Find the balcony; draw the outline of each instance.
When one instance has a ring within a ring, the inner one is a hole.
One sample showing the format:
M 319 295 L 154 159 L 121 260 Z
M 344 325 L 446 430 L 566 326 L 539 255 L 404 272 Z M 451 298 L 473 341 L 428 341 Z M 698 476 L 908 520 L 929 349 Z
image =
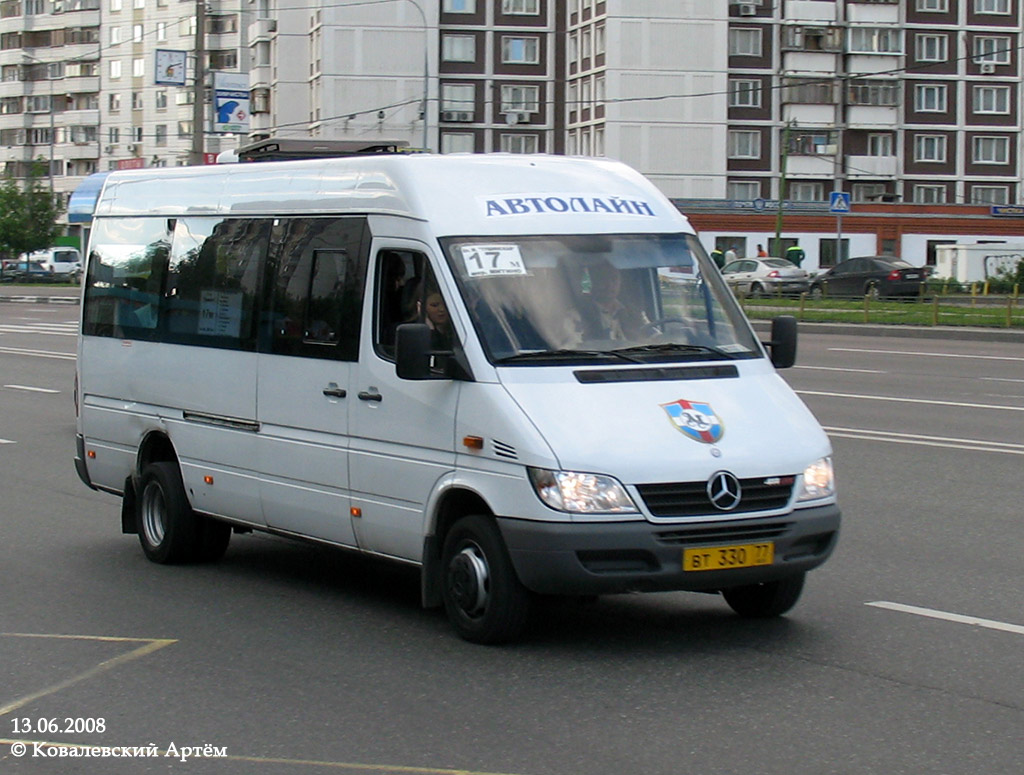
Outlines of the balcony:
M 852 155 L 846 157 L 845 166 L 846 173 L 849 178 L 885 178 L 896 177 L 898 170 L 898 160 L 896 156 L 868 156 Z
M 248 26 L 248 43 L 251 44 L 261 40 L 268 40 L 277 33 L 278 23 L 276 19 L 262 18 L 264 19 L 258 19 Z

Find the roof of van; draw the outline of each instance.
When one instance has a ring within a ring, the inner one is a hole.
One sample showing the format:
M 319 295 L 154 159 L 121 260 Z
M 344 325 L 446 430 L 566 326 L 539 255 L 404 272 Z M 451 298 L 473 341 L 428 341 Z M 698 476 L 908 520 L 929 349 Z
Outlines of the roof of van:
M 544 155 L 497 154 L 407 155 L 148 169 L 113 172 L 107 177 L 95 209 L 96 217 L 130 215 L 188 216 L 206 214 L 227 216 L 362 213 L 392 214 L 431 222 L 435 235 L 459 235 L 692 231 L 686 219 L 652 183 L 630 167 L 612 160 Z

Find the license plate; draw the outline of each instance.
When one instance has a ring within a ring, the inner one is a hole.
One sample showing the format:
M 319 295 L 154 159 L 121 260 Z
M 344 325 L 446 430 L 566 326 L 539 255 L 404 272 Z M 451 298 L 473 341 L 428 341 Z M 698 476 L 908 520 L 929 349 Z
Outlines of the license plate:
M 764 543 L 685 549 L 683 555 L 683 571 L 703 571 L 772 565 L 774 556 L 774 542 L 764 542 Z
M 919 279 L 920 275 L 916 273 L 911 273 L 904 275 L 904 279 L 910 280 L 913 279 Z

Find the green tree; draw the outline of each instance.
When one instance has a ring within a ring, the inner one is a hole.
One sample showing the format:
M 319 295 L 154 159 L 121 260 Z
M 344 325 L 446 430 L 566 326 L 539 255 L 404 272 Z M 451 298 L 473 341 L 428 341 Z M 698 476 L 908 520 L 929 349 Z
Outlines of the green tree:
M 31 166 L 28 177 L 22 185 L 8 174 L 0 185 L 0 254 L 9 257 L 51 247 L 63 229 L 57 221 L 63 212 L 63 205 L 59 197 L 54 195 L 42 179 L 46 172 L 46 162 L 38 161 Z

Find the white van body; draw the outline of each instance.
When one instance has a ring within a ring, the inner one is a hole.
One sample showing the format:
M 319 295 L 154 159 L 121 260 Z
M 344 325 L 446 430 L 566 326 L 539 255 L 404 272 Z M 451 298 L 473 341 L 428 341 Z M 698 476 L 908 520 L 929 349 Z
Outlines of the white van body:
M 214 559 L 226 549 L 230 527 L 300 537 L 420 566 L 425 605 L 443 604 L 461 636 L 480 642 L 507 640 L 521 632 L 532 593 L 587 595 L 644 590 L 718 590 L 741 615 L 776 616 L 797 602 L 805 571 L 824 563 L 836 543 L 840 518 L 832 478 L 829 440 L 810 412 L 780 377 L 686 220 L 651 183 L 623 164 L 602 160 L 496 154 L 388 156 L 114 172 L 97 201 L 85 281 L 78 355 L 78 472 L 88 486 L 123 496 L 122 525 L 156 562 Z M 599 305 L 606 281 L 639 300 L 633 312 Z
M 43 267 L 54 274 L 76 276 L 80 273 L 82 267 L 80 250 L 70 247 L 59 246 L 35 252 L 23 257 L 28 260 L 40 262 Z

